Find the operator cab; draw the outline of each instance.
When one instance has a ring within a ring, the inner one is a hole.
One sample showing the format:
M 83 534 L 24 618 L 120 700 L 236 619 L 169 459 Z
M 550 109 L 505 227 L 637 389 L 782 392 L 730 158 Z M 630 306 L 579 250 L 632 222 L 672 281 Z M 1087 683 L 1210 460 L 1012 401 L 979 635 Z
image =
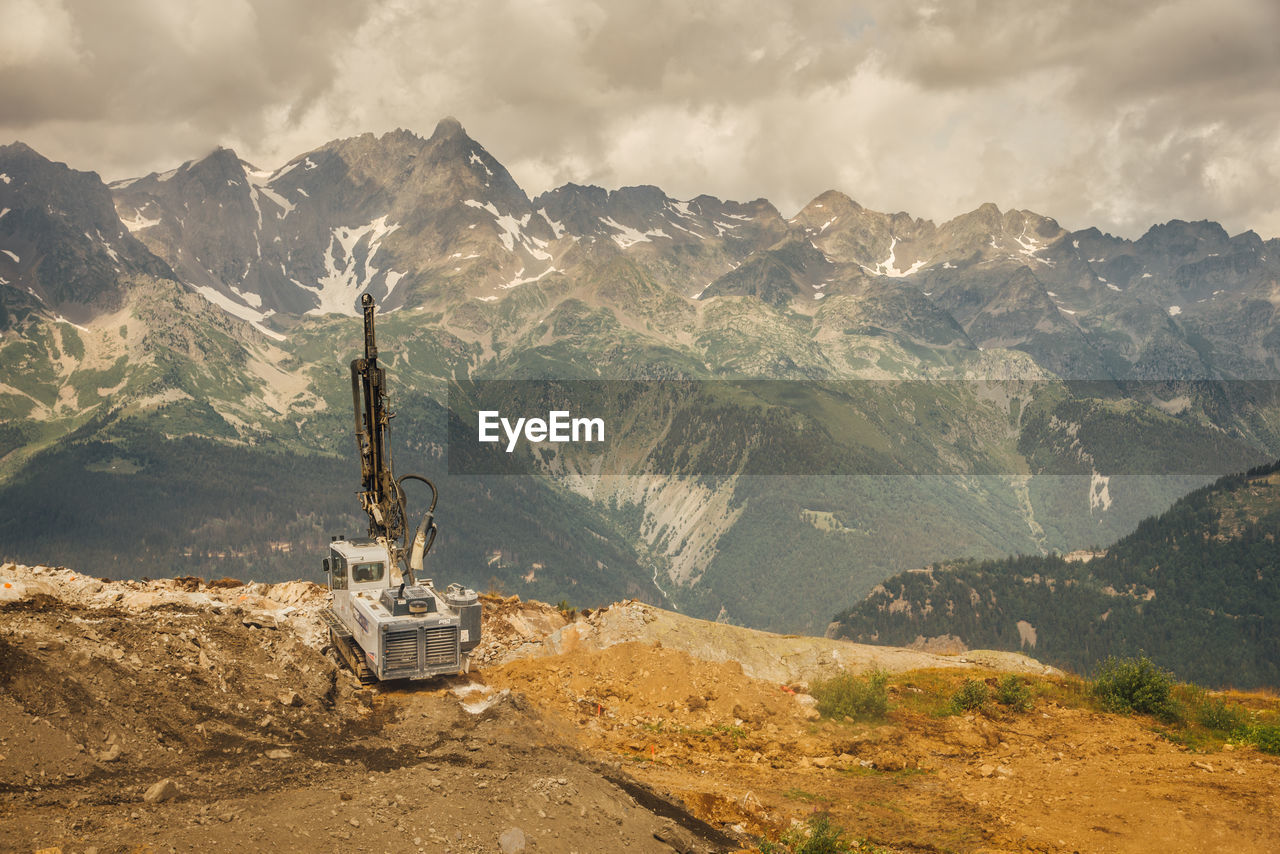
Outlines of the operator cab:
M 330 556 L 326 563 L 330 589 L 351 591 L 383 589 L 389 586 L 387 565 L 388 559 L 387 549 L 381 542 L 371 539 L 345 540 L 339 539 L 331 542 Z

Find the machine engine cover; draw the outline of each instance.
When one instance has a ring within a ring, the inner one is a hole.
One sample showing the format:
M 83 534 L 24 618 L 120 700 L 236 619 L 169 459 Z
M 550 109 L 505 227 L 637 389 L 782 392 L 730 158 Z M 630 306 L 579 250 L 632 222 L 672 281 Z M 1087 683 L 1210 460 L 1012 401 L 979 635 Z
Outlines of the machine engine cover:
M 390 588 L 383 591 L 380 600 L 384 608 L 394 616 L 421 615 L 435 613 L 437 609 L 435 596 L 427 588 L 419 586 L 404 586 L 402 593 L 400 588 Z

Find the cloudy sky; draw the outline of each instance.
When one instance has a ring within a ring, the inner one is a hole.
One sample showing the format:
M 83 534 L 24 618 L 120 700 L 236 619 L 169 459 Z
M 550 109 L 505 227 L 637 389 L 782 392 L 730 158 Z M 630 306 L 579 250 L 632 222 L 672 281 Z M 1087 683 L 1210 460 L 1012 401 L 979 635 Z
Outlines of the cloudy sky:
M 530 195 L 568 181 L 613 187 L 649 182 L 682 199 L 704 192 L 741 201 L 765 195 L 788 216 L 825 188 L 840 189 L 868 207 L 944 220 L 987 201 L 1053 215 L 1070 229 L 1093 225 L 1131 238 L 1170 218 L 1219 220 L 1233 233 L 1252 228 L 1265 238 L 1280 236 L 1280 7 L 1274 0 L 1058 0 L 901 0 L 688 2 L 684 0 L 208 0 L 0 0 L 0 143 L 20 138 L 47 156 L 116 179 L 169 168 L 222 144 L 266 168 L 334 138 L 403 127 L 428 136 L 439 118 L 452 114 L 509 169 Z

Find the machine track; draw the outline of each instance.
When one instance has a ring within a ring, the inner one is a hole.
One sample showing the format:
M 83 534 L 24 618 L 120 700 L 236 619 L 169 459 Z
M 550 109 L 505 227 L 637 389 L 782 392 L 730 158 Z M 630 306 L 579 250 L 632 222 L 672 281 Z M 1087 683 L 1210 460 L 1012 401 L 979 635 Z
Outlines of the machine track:
M 379 681 L 368 664 L 363 651 L 335 613 L 332 608 L 328 608 L 320 613 L 320 617 L 327 627 L 330 644 L 363 686 L 373 684 Z
M 363 651 L 351 636 L 341 637 L 330 628 L 329 636 L 331 644 L 348 667 L 362 685 L 371 685 L 379 681 L 367 663 Z

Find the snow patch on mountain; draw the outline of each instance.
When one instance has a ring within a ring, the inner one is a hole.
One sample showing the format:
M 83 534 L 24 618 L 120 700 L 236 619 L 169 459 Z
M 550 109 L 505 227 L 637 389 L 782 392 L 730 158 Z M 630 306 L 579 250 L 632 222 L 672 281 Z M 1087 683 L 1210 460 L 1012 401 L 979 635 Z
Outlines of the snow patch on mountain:
M 686 233 L 701 240 L 706 240 L 705 236 L 674 222 L 669 222 L 670 226 Z
M 696 216 L 692 213 L 689 202 L 669 201 L 665 203 L 667 207 L 675 212 L 677 216 L 688 219 L 696 220 Z
M 60 314 L 56 314 L 54 318 L 55 322 L 66 324 L 84 332 L 90 332 L 91 330 L 87 327 L 69 320 Z
M 149 228 L 159 224 L 162 221 L 158 218 L 153 219 L 145 216 L 141 210 L 135 210 L 132 218 L 126 219 L 122 217 L 121 221 L 130 232 L 135 232 Z
M 906 277 L 915 273 L 925 266 L 926 261 L 922 260 L 916 261 L 906 270 L 897 269 L 895 252 L 898 241 L 897 237 L 891 237 L 891 243 L 888 256 L 884 261 L 877 263 L 874 269 L 869 268 L 864 265 L 859 265 L 873 274 L 896 278 Z
M 620 248 L 625 249 L 642 242 L 651 242 L 652 237 L 672 238 L 661 229 L 652 229 L 643 233 L 635 228 L 619 223 L 611 217 L 601 217 L 600 222 L 618 231 L 618 234 L 609 236 Z
M 675 217 L 690 221 L 689 226 L 700 225 L 698 218 L 691 210 L 691 203 L 667 200 L 665 206 Z M 674 221 L 671 217 L 667 217 L 668 224 L 674 228 L 689 234 L 701 240 L 706 240 L 705 235 L 699 233 L 686 226 Z
M 14 252 L 10 250 L 5 249 L 0 251 L 7 255 L 16 263 L 20 263 L 20 257 Z
M 1182 311 L 1181 307 L 1177 305 L 1173 305 L 1168 307 L 1167 312 L 1170 317 L 1181 315 Z
M 207 286 L 197 286 L 187 285 L 211 303 L 232 315 L 248 322 L 265 335 L 276 340 L 284 340 L 284 336 L 264 325 L 263 321 L 274 313 L 274 309 L 262 312 L 233 300 L 211 287 Z
M 233 286 L 229 286 L 231 291 L 248 305 L 256 309 L 261 309 L 262 301 L 261 296 L 252 292 L 244 292 Z
M 551 266 L 542 272 L 532 276 L 524 276 L 525 268 L 521 268 L 515 275 L 513 279 L 497 286 L 502 289 L 510 289 L 525 284 L 535 282 L 552 273 L 562 272 L 555 267 Z
M 489 177 L 493 177 L 494 173 L 484 161 L 484 160 L 478 153 L 473 150 L 470 155 L 469 160 L 469 164 L 478 165 L 483 169 Z
M 282 212 L 277 214 L 277 219 L 284 219 L 294 210 L 296 206 L 269 186 L 269 179 L 265 178 L 261 172 L 246 171 L 250 180 L 251 194 L 255 196 L 254 206 L 258 213 L 259 221 L 259 228 L 261 228 L 261 210 L 257 202 L 256 196 L 260 194 L 281 208 Z
M 388 215 L 384 215 L 362 226 L 334 228 L 325 255 L 326 275 L 320 278 L 314 287 L 306 287 L 315 293 L 318 305 L 306 313 L 311 315 L 334 314 L 361 316 L 355 307 L 357 298 L 371 286 L 380 271 L 372 262 L 386 236 L 395 231 L 400 226 L 387 224 Z
M 551 219 L 544 206 L 537 211 L 552 229 L 555 239 L 561 238 L 567 230 L 563 223 Z
M 84 236 L 91 241 L 98 243 L 115 263 L 120 263 L 120 258 L 116 252 L 106 239 L 102 237 L 101 232 L 95 229 L 96 240 L 85 231 Z
M 1033 256 L 1044 248 L 1044 244 L 1032 237 L 1027 236 L 1025 230 L 1019 235 L 1014 237 L 1014 241 L 1019 245 L 1021 254 L 1028 256 Z
M 471 198 L 463 201 L 467 206 L 487 211 L 495 218 L 495 223 L 500 230 L 499 237 L 507 251 L 514 253 L 517 243 L 536 260 L 552 260 L 552 255 L 544 251 L 547 245 L 546 241 L 525 233 L 524 229 L 528 226 L 532 214 L 526 214 L 519 219 L 509 214 L 502 214 L 491 201 L 483 203 Z
M 386 281 L 386 296 L 389 296 L 407 273 L 389 270 L 386 274 L 385 283 Z

